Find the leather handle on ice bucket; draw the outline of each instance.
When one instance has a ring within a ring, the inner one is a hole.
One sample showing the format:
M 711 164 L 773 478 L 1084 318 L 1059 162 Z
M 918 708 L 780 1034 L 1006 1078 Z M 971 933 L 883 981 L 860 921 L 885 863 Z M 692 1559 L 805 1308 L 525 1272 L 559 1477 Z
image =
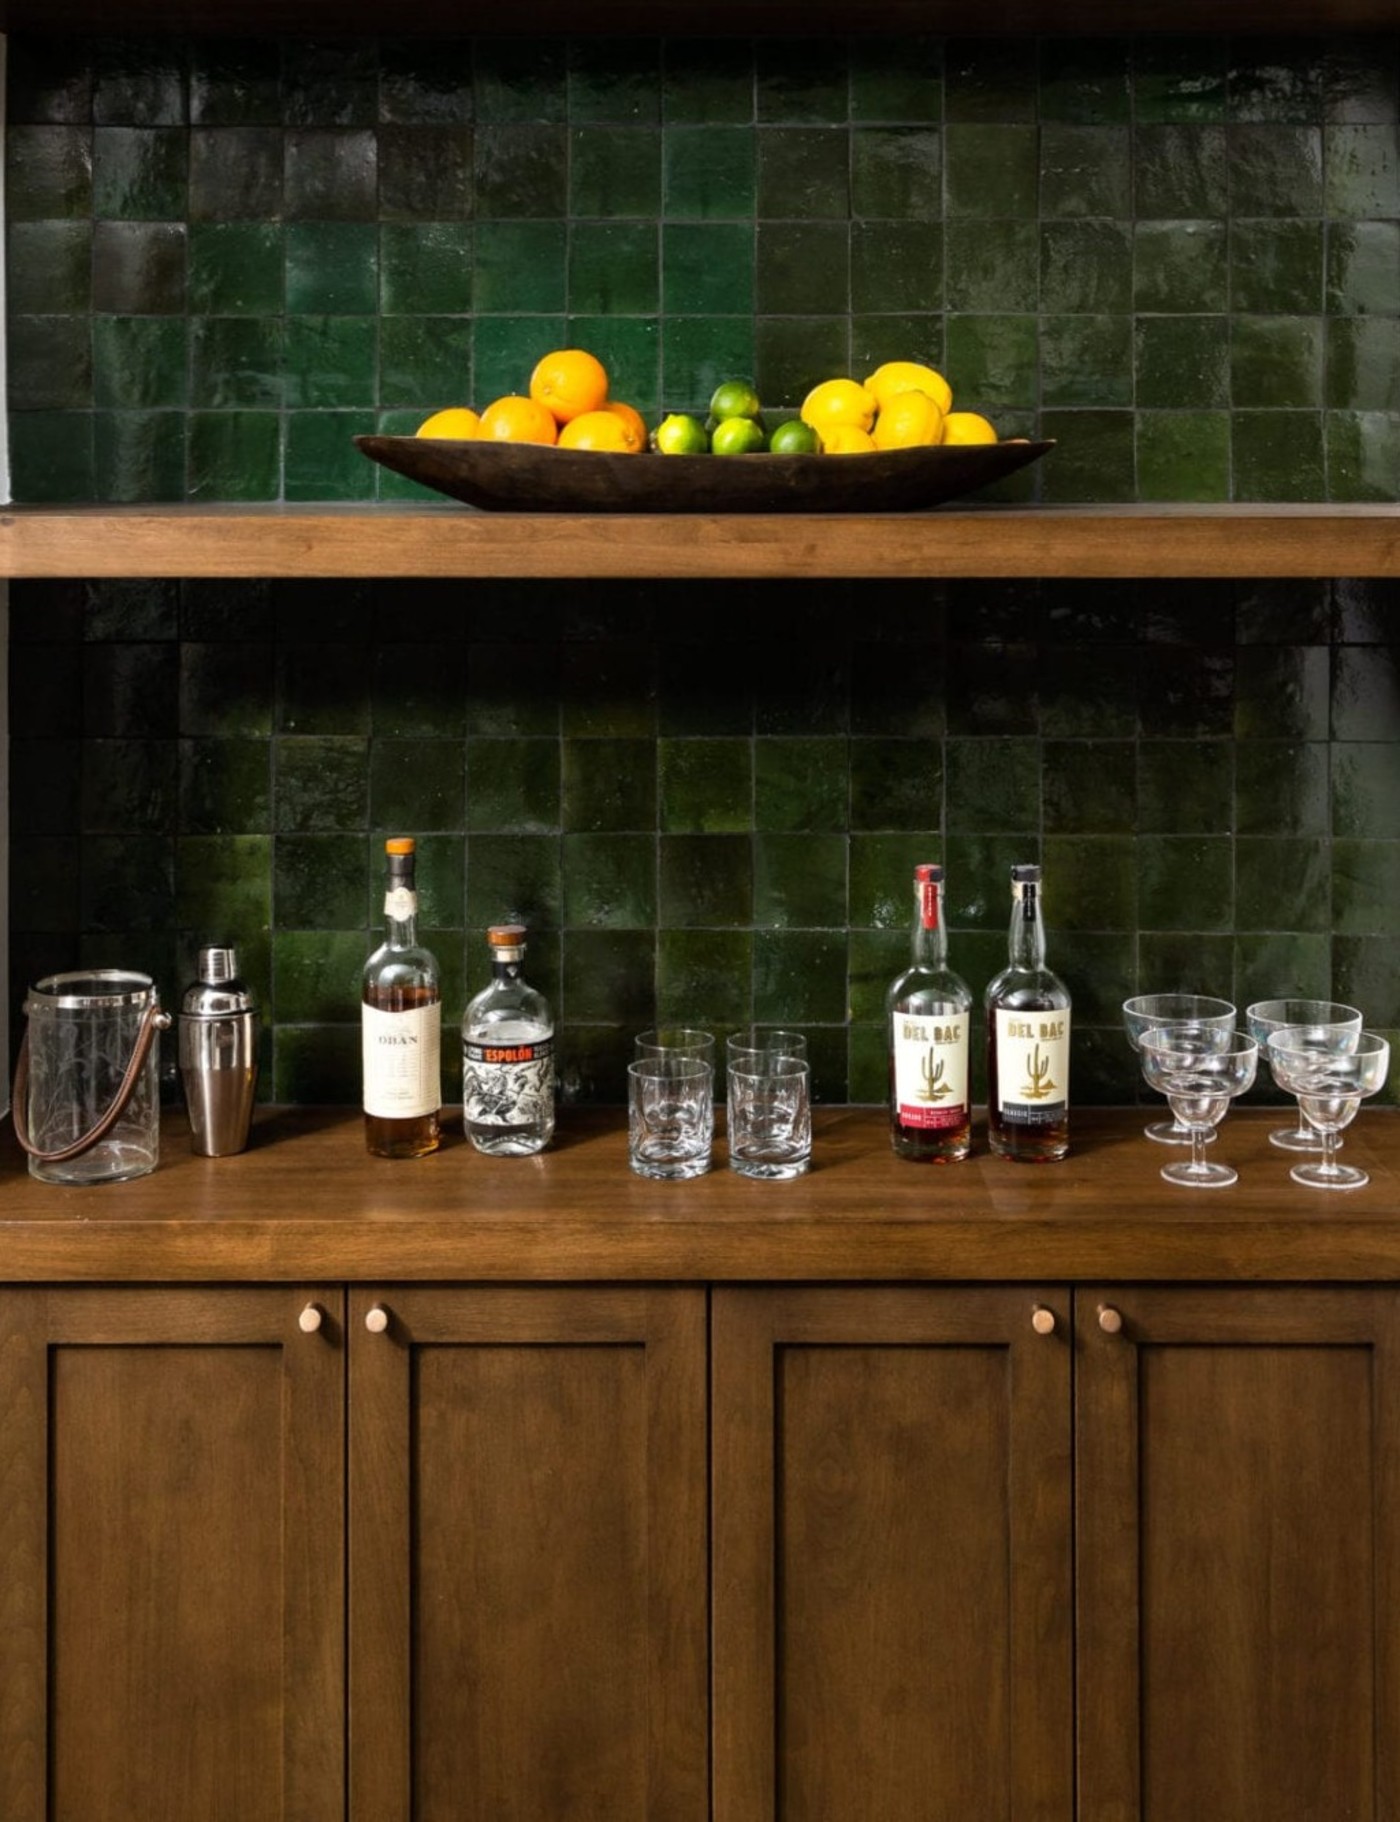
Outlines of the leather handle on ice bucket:
M 111 1103 L 106 1110 L 86 1133 L 62 1147 L 50 1150 L 39 1149 L 31 1142 L 28 1129 L 29 1030 L 25 1029 L 17 1058 L 12 1091 L 12 1109 L 15 1134 L 23 1150 L 31 1157 L 42 1163 L 62 1162 L 82 1154 L 100 1141 L 118 1120 L 127 1107 L 157 1032 L 168 1028 L 171 1022 L 170 1014 L 158 1007 L 147 1007 L 124 1074 Z

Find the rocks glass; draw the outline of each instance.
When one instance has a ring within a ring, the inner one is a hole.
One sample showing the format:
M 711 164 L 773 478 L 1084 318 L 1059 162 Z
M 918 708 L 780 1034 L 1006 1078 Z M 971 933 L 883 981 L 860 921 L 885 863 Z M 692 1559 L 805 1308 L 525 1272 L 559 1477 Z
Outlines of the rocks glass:
M 759 1179 L 787 1180 L 805 1173 L 810 1165 L 812 1140 L 810 1067 L 806 1059 L 776 1050 L 742 1050 L 731 1055 L 728 1071 L 728 1144 L 730 1168 L 741 1175 Z
M 1122 1008 L 1125 1032 L 1134 1050 L 1140 1053 L 1141 1038 L 1146 1031 L 1170 1025 L 1211 1032 L 1222 1038 L 1235 1028 L 1237 1014 L 1234 1005 L 1222 999 L 1186 993 L 1161 993 L 1134 997 L 1125 1001 Z M 1144 1136 L 1161 1143 L 1188 1144 L 1192 1141 L 1190 1130 L 1177 1119 L 1154 1122 L 1144 1128 Z M 1207 1142 L 1213 1141 L 1215 1134 L 1212 1130 L 1207 1136 Z
M 1284 1029 L 1302 1029 L 1313 1033 L 1315 1047 L 1346 1049 L 1343 1039 L 1360 1033 L 1363 1020 L 1360 1010 L 1342 1004 L 1317 1000 L 1283 998 L 1256 1002 L 1245 1009 L 1246 1026 L 1258 1042 L 1278 1086 L 1284 1086 L 1274 1068 L 1269 1042 L 1274 1033 Z M 1285 1150 L 1315 1152 L 1321 1148 L 1318 1134 L 1309 1125 L 1300 1108 L 1297 1126 L 1274 1129 L 1269 1136 L 1271 1144 Z
M 1384 1085 L 1389 1069 L 1389 1043 L 1378 1035 L 1359 1030 L 1349 1048 L 1338 1048 L 1312 1030 L 1288 1027 L 1274 1032 L 1268 1040 L 1269 1058 L 1275 1081 L 1297 1097 L 1301 1114 L 1321 1139 L 1322 1159 L 1296 1164 L 1289 1173 L 1293 1180 L 1308 1186 L 1332 1190 L 1348 1190 L 1363 1187 L 1370 1179 L 1364 1170 L 1335 1162 L 1338 1134 L 1356 1115 L 1362 1098 L 1377 1092 Z
M 629 1063 L 629 1165 L 636 1174 L 652 1179 L 673 1180 L 695 1178 L 710 1169 L 714 1124 L 713 1069 L 709 1062 L 691 1054 L 673 1053 L 640 1057 Z
M 1222 1042 L 1218 1034 L 1167 1025 L 1145 1031 L 1139 1043 L 1144 1074 L 1149 1084 L 1166 1095 L 1173 1112 L 1190 1132 L 1191 1158 L 1164 1166 L 1160 1173 L 1165 1180 L 1179 1185 L 1198 1188 L 1223 1187 L 1238 1181 L 1238 1174 L 1232 1167 L 1205 1161 L 1206 1134 L 1223 1119 L 1232 1098 L 1244 1093 L 1255 1080 L 1259 1050 L 1256 1040 L 1242 1030 L 1228 1034 Z

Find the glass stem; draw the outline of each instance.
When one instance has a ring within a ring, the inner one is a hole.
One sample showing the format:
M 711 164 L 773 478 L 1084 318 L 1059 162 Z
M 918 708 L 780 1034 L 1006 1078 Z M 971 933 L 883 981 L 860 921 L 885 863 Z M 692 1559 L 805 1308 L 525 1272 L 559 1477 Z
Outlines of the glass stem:
M 1337 1128 L 1329 1125 L 1321 1129 L 1323 1156 L 1321 1172 L 1329 1177 L 1337 1173 L 1337 1167 L 1335 1163 Z
M 1194 1124 L 1190 1126 L 1191 1144 L 1191 1168 L 1194 1174 L 1204 1173 L 1205 1159 L 1206 1128 Z

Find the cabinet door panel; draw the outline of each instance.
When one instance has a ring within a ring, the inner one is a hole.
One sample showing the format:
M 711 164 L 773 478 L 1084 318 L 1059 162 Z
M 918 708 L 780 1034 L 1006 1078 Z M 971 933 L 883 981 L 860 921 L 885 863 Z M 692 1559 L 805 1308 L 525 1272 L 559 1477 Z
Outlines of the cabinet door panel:
M 483 1291 L 395 1290 L 381 1300 L 393 1313 L 386 1333 L 356 1332 L 352 1371 L 352 1791 L 355 1810 L 408 1822 L 628 1822 L 629 1817 L 701 1822 L 707 1804 L 704 1291 L 499 1288 Z M 375 1300 L 356 1292 L 352 1326 Z
M 1014 1816 L 1021 1822 L 1066 1822 L 1071 1810 L 1069 1360 L 1063 1297 L 1020 1290 L 717 1290 L 713 1317 L 715 1822 L 887 1822 L 891 1816 Z M 1033 1307 L 1061 1304 L 1058 1332 L 1044 1337 L 1031 1329 Z
M 340 1299 L 327 1292 L 70 1290 L 8 1292 L 0 1302 L 0 1387 L 6 1448 L 0 1539 L 10 1630 L 20 1620 L 26 1645 L 17 1658 L 0 1658 L 0 1812 L 8 1822 L 157 1822 L 331 1822 L 343 1815 L 342 1507 L 343 1372 L 338 1326 L 328 1316 L 319 1334 L 302 1334 L 295 1318 L 312 1297 L 328 1312 Z
M 1395 1816 L 1391 1760 L 1400 1731 L 1393 1620 L 1400 1527 L 1397 1499 L 1397 1301 L 1392 1293 L 1351 1290 L 1135 1291 L 1080 1295 L 1081 1373 L 1078 1392 L 1081 1782 L 1084 1822 L 1192 1822 L 1211 1814 L 1241 1822 L 1277 1822 L 1278 1816 L 1375 1822 Z M 1123 1330 L 1106 1334 L 1094 1317 L 1099 1301 L 1121 1310 Z

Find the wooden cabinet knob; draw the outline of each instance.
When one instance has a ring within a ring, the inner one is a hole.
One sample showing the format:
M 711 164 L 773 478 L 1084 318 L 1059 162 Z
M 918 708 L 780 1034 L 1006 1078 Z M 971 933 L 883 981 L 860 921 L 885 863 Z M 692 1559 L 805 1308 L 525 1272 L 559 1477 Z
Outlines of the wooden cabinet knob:
M 1123 1318 L 1121 1312 L 1111 1305 L 1099 1305 L 1097 1314 L 1099 1326 L 1104 1333 L 1111 1334 L 1116 1334 L 1120 1332 L 1123 1326 Z
M 1044 1306 L 1037 1305 L 1034 1309 L 1031 1318 L 1031 1325 L 1035 1333 L 1042 1336 L 1047 1336 L 1054 1333 L 1056 1326 L 1056 1317 L 1052 1310 Z
M 298 1318 L 298 1326 L 303 1333 L 312 1334 L 316 1332 L 321 1328 L 323 1320 L 323 1312 L 316 1303 L 308 1303 L 301 1311 Z
M 376 1334 L 385 1332 L 389 1325 L 389 1314 L 382 1306 L 376 1305 L 370 1308 L 365 1317 L 365 1326 L 368 1331 Z

